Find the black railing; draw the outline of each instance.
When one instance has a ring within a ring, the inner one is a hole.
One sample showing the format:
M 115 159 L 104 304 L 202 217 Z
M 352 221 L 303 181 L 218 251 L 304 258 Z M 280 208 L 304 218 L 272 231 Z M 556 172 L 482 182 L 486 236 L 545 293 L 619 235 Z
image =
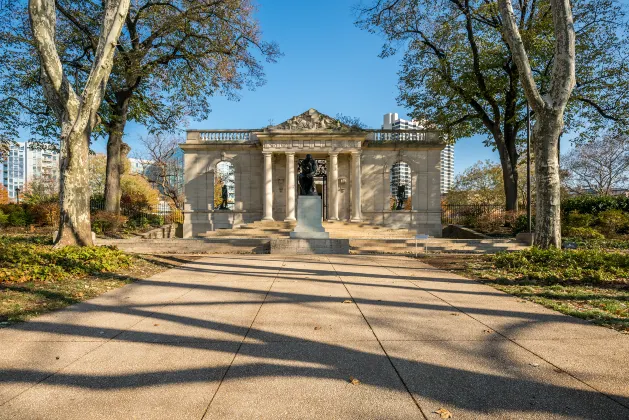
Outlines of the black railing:
M 506 222 L 506 212 L 503 205 L 470 205 L 444 204 L 442 207 L 442 224 L 446 225 L 453 224 L 471 227 L 476 227 L 482 223 L 491 223 L 493 224 Z
M 129 218 L 130 220 L 137 221 L 143 224 L 158 225 L 177 223 L 183 223 L 184 216 L 181 211 L 173 208 L 167 203 L 161 202 L 156 205 L 139 207 L 137 206 L 128 206 L 121 202 L 121 214 Z M 90 208 L 92 212 L 105 210 L 105 201 L 98 199 L 91 199 Z

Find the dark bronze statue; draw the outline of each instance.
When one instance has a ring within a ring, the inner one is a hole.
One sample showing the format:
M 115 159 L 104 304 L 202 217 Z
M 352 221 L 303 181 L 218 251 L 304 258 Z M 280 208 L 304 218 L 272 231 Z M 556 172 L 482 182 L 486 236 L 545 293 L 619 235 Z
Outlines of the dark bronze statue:
M 318 195 L 315 189 L 314 182 L 314 176 L 317 171 L 317 164 L 310 154 L 307 154 L 306 159 L 301 162 L 299 166 L 300 172 L 299 176 L 300 194 L 301 195 L 313 196 Z
M 226 185 L 222 185 L 221 194 L 221 204 L 219 208 L 219 209 L 224 210 L 228 209 L 228 189 Z
M 406 201 L 407 197 L 406 196 L 406 186 L 404 185 L 399 185 L 397 188 L 397 203 L 396 210 L 402 210 L 404 209 L 404 205 Z

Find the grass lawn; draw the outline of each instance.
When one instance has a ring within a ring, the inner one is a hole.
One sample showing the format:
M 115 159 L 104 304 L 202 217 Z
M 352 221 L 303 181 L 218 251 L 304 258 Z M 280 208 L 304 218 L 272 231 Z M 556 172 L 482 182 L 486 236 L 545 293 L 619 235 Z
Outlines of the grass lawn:
M 25 235 L 0 235 L 0 327 L 95 297 L 110 290 L 199 258 L 199 257 L 166 257 L 139 255 L 132 256 L 112 248 L 104 247 L 82 248 L 70 247 L 59 250 L 53 250 L 49 236 Z
M 439 255 L 422 257 L 422 261 L 442 269 L 448 270 L 491 286 L 505 292 L 572 316 L 578 317 L 629 334 L 629 255 L 600 250 L 554 251 L 527 250 L 513 253 L 483 256 L 471 255 Z

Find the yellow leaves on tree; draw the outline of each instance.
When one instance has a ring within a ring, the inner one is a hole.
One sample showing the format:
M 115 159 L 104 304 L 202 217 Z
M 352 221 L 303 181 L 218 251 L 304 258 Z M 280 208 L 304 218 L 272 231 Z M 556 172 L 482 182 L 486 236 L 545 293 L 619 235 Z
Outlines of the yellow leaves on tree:
M 222 202 L 222 187 L 224 183 L 223 179 L 219 176 L 217 176 L 216 178 L 215 176 L 214 189 L 214 208 L 217 209 L 221 206 Z
M 143 210 L 149 208 L 158 204 L 159 200 L 159 192 L 152 187 L 143 175 L 131 174 L 124 174 L 121 180 L 121 189 L 122 193 L 121 202 L 125 207 L 137 210 Z
M 3 184 L 0 184 L 0 204 L 8 204 L 9 202 L 8 190 L 7 189 Z

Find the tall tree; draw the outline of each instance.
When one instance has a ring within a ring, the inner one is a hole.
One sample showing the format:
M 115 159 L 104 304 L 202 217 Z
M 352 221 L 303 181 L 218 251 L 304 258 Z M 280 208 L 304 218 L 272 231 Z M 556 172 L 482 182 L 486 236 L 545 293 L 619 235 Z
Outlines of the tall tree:
M 580 144 L 562 157 L 561 164 L 566 173 L 566 184 L 573 192 L 582 192 L 586 190 L 602 195 L 610 195 L 617 188 L 626 188 L 629 184 L 629 136 L 609 133 L 605 136 L 584 144 Z
M 264 74 L 256 54 L 272 62 L 279 54 L 277 45 L 261 41 L 261 31 L 253 15 L 255 10 L 249 0 L 172 0 L 161 2 L 142 0 L 132 4 L 124 25 L 112 74 L 106 94 L 102 117 L 103 128 L 107 135 L 107 170 L 105 194 L 106 210 L 116 212 L 120 211 L 120 188 L 122 139 L 127 121 L 133 120 L 148 126 L 151 131 L 174 130 L 182 121 L 182 117 L 206 118 L 210 111 L 208 98 L 217 93 L 235 97 L 235 92 L 246 86 L 253 87 L 262 83 Z M 57 0 L 57 7 L 68 23 L 68 38 L 79 40 L 81 46 L 66 57 L 68 63 L 84 72 L 92 60 L 92 52 L 95 48 L 94 37 L 99 6 L 91 2 L 75 2 L 67 0 Z
M 262 41 L 261 29 L 254 17 L 255 9 L 249 0 L 170 0 L 164 1 L 141 0 L 132 2 L 119 39 L 113 68 L 104 97 L 97 134 L 107 136 L 106 208 L 111 211 L 118 211 L 120 201 L 120 176 L 122 172 L 123 136 L 127 122 L 134 121 L 146 126 L 153 133 L 173 131 L 181 126 L 187 118 L 206 119 L 211 110 L 210 97 L 220 94 L 237 100 L 237 92 L 246 88 L 252 89 L 264 83 L 263 60 L 273 62 L 281 55 L 276 44 Z M 41 138 L 50 137 L 56 127 L 49 125 L 45 104 L 41 103 L 35 88 L 37 64 L 30 57 L 31 42 L 19 19 L 19 6 L 14 4 L 0 14 L 0 40 L 4 45 L 0 50 L 0 76 L 4 73 L 8 76 L 0 88 L 0 140 L 14 136 L 18 125 L 30 128 Z M 93 63 L 102 6 L 100 2 L 57 0 L 58 18 L 58 47 L 62 62 L 72 69 L 68 74 L 71 84 L 77 86 L 84 85 Z M 28 117 L 17 121 L 19 115 Z
M 130 0 L 103 0 L 103 12 L 100 16 L 100 33 L 95 39 L 94 59 L 84 88 L 80 96 L 71 85 L 57 50 L 56 39 L 57 17 L 54 0 L 29 0 L 28 6 L 33 39 L 41 64 L 41 82 L 47 103 L 56 117 L 61 130 L 60 203 L 60 217 L 59 230 L 56 240 L 56 246 L 92 244 L 89 208 L 90 203 L 88 157 L 90 138 L 92 130 L 97 124 L 97 112 L 100 107 L 112 66 L 118 38 L 128 11 Z
M 549 91 L 543 96 L 534 79 L 529 57 L 518 27 L 511 0 L 498 0 L 502 18 L 504 35 L 513 53 L 528 102 L 536 114 L 536 121 L 533 128 L 533 140 L 535 155 L 537 198 L 536 208 L 535 244 L 541 248 L 561 247 L 560 183 L 558 146 L 560 137 L 564 128 L 564 113 L 576 82 L 576 37 L 570 0 L 550 0 L 554 37 L 554 50 Z
M 495 0 L 370 0 L 368 6 L 360 7 L 357 25 L 373 33 L 379 33 L 388 40 L 380 56 L 387 57 L 403 50 L 398 101 L 411 109 L 412 117 L 434 125 L 456 140 L 479 134 L 487 136 L 486 145 L 496 148 L 500 157 L 507 210 L 515 210 L 518 206 L 518 173 L 519 147 L 525 138 L 526 102 L 517 65 L 510 47 L 501 31 L 503 21 Z M 629 121 L 629 81 L 626 77 L 629 46 L 624 40 L 627 31 L 623 11 L 617 0 L 575 0 L 577 40 L 579 55 L 578 85 L 569 105 L 566 128 L 593 131 L 615 124 L 626 131 Z M 516 23 L 531 58 L 531 65 L 542 93 L 548 92 L 553 62 L 553 25 L 549 0 L 520 0 Z

